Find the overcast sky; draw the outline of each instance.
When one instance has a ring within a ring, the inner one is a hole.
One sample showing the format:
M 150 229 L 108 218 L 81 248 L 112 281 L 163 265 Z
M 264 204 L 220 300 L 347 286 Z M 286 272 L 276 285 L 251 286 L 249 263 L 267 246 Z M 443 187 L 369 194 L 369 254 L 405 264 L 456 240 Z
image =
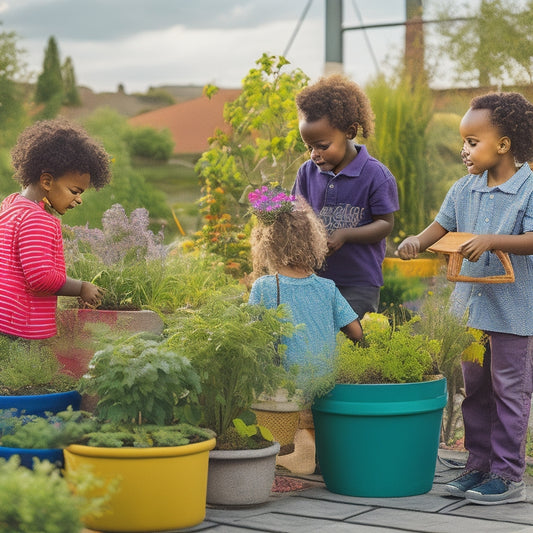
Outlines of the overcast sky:
M 21 47 L 27 51 L 25 58 L 31 71 L 40 72 L 48 39 L 53 35 L 58 43 L 61 62 L 69 55 L 73 61 L 78 84 L 87 86 L 97 92 L 114 91 L 121 82 L 127 92 L 146 91 L 150 86 L 215 84 L 221 87 L 240 87 L 241 80 L 264 52 L 281 56 L 286 50 L 309 0 L 0 0 L 0 19 L 3 31 L 16 31 Z M 391 28 L 344 32 L 344 71 L 363 86 L 376 72 L 376 61 L 380 69 L 386 69 L 386 63 L 394 64 L 403 49 L 404 27 Z M 324 73 L 325 0 L 313 0 L 297 34 L 286 55 L 293 68 L 299 67 L 314 80 Z M 383 23 L 405 21 L 405 0 L 343 0 L 344 26 Z

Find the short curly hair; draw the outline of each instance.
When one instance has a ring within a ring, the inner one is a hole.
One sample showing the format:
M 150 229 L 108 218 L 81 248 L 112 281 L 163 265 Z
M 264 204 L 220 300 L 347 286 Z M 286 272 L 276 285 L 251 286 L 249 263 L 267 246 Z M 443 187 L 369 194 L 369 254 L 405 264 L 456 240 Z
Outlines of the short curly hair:
M 499 131 L 502 136 L 510 137 L 511 145 L 511 151 L 517 162 L 522 163 L 533 161 L 533 105 L 521 94 L 514 92 L 494 92 L 473 98 L 470 105 L 470 109 L 486 109 L 490 111 L 491 115 L 491 122 Z
M 362 130 L 361 134 L 365 138 L 369 137 L 374 132 L 374 116 L 369 99 L 359 86 L 348 78 L 340 74 L 335 74 L 330 76 L 321 78 L 315 83 L 306 87 L 296 95 L 296 103 L 299 115 L 309 122 L 314 122 L 326 117 L 333 127 L 345 132 L 356 122 Z
M 62 119 L 52 119 L 39 121 L 25 129 L 20 135 L 15 146 L 11 152 L 12 164 L 15 170 L 14 179 L 24 187 L 34 183 L 38 183 L 41 175 L 46 172 L 55 177 L 59 177 L 69 172 L 88 173 L 90 177 L 90 185 L 96 189 L 100 189 L 111 180 L 110 157 L 101 144 L 92 138 L 88 134 L 81 126 Z
M 273 274 L 280 268 L 286 266 L 300 268 L 307 270 L 317 270 L 321 268 L 328 252 L 326 230 L 324 225 L 311 208 L 303 199 L 298 199 L 296 207 L 292 212 L 281 212 L 272 224 L 259 223 L 253 227 L 250 240 L 253 262 L 253 279 L 268 273 Z

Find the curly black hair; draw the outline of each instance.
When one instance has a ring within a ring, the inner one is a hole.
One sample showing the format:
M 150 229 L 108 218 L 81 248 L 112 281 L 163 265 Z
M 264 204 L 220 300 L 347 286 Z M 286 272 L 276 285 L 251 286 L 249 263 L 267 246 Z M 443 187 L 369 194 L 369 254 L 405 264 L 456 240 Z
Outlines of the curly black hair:
M 20 135 L 15 146 L 11 152 L 12 163 L 15 170 L 14 179 L 25 187 L 38 182 L 42 173 L 48 172 L 55 177 L 60 177 L 69 172 L 88 173 L 90 177 L 90 185 L 96 189 L 100 189 L 111 180 L 110 157 L 101 144 L 89 136 L 87 132 L 80 126 L 62 119 L 52 119 L 39 121 L 25 129 Z
M 334 128 L 346 132 L 356 122 L 362 130 L 361 134 L 365 138 L 369 137 L 374 131 L 374 116 L 369 99 L 359 86 L 348 78 L 340 74 L 335 74 L 330 76 L 321 78 L 315 83 L 306 87 L 296 95 L 296 103 L 299 114 L 308 122 L 314 122 L 326 117 Z
M 470 105 L 470 109 L 486 109 L 490 111 L 491 115 L 491 122 L 499 131 L 502 136 L 510 137 L 511 145 L 510 149 L 518 163 L 529 162 L 533 160 L 533 105 L 521 94 L 514 92 L 494 92 L 473 98 Z

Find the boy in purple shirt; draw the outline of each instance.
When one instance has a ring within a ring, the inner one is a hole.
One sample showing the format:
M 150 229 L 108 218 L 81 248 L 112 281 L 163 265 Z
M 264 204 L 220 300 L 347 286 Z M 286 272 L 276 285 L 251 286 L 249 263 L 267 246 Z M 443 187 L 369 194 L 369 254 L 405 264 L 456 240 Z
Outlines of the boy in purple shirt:
M 368 98 L 357 84 L 343 76 L 336 74 L 319 80 L 301 91 L 296 97 L 299 119 L 300 135 L 310 151 L 310 159 L 299 168 L 293 190 L 293 194 L 304 197 L 323 221 L 328 232 L 328 243 L 329 253 L 325 269 L 318 274 L 334 281 L 341 293 L 361 318 L 367 312 L 376 312 L 378 308 L 380 289 L 383 284 L 382 263 L 385 255 L 386 237 L 391 233 L 394 223 L 394 212 L 399 209 L 398 195 L 395 178 L 383 164 L 369 155 L 365 145 L 355 145 L 354 140 L 359 132 L 366 139 L 373 131 L 374 117 Z

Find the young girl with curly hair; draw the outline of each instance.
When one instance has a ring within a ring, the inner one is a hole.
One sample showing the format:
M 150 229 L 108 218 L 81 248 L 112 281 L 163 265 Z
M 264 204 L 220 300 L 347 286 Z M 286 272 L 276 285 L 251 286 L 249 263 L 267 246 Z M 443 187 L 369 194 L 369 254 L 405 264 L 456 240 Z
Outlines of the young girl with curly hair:
M 373 133 L 374 117 L 368 98 L 358 85 L 344 76 L 336 74 L 325 78 L 303 89 L 296 97 L 300 134 L 310 153 L 310 159 L 299 168 L 292 193 L 306 200 L 324 223 L 327 231 L 328 256 L 324 268 L 319 272 L 320 276 L 333 280 L 342 294 L 361 318 L 367 312 L 376 312 L 378 308 L 380 289 L 383 284 L 382 265 L 385 254 L 386 238 L 392 231 L 394 223 L 394 212 L 399 209 L 396 181 L 391 173 L 381 162 L 370 156 L 365 146 L 354 142 L 358 133 L 365 139 Z
M 94 140 L 80 127 L 62 120 L 38 121 L 23 131 L 11 153 L 15 173 L 14 177 L 22 186 L 22 192 L 12 194 L 4 199 L 0 207 L 0 333 L 27 339 L 44 339 L 56 335 L 55 311 L 58 295 L 78 297 L 90 305 L 96 305 L 101 295 L 99 288 L 91 283 L 67 278 L 63 250 L 61 224 L 56 215 L 60 215 L 82 203 L 81 194 L 91 186 L 98 190 L 110 180 L 109 156 L 101 145 Z
M 270 308 L 285 303 L 290 311 L 292 323 L 305 325 L 304 329 L 296 331 L 293 336 L 282 340 L 287 346 L 285 364 L 289 367 L 295 365 L 308 365 L 314 357 L 326 360 L 332 358 L 335 350 L 337 333 L 340 329 L 351 339 L 360 340 L 362 331 L 357 315 L 342 296 L 332 281 L 319 277 L 314 272 L 322 266 L 328 250 L 326 233 L 323 225 L 306 202 L 302 200 L 297 201 L 283 192 L 269 190 L 265 187 L 257 193 L 253 210 L 259 219 L 252 231 L 251 241 L 254 275 L 265 274 L 254 281 L 248 303 L 261 303 Z
M 464 474 L 446 486 L 448 493 L 474 503 L 490 505 L 522 501 L 527 497 L 523 477 L 525 469 L 525 448 L 533 385 L 533 236 L 533 173 L 528 164 L 533 160 L 533 105 L 517 92 L 488 93 L 474 98 L 460 125 L 460 133 L 463 140 L 462 156 L 469 173 L 452 185 L 434 221 L 418 235 L 406 238 L 399 246 L 397 253 L 403 259 L 414 258 L 450 231 L 476 234 L 461 246 L 460 251 L 464 257 L 462 271 L 465 276 L 478 277 L 502 274 L 503 267 L 492 251 L 500 250 L 509 254 L 515 276 L 515 282 L 489 284 L 466 282 L 457 282 L 451 302 L 457 313 L 468 312 L 468 326 L 485 331 L 490 341 L 482 366 L 469 362 L 462 363 L 466 396 L 462 405 L 466 448 L 469 454 Z
M 328 250 L 325 228 L 305 200 L 297 200 L 279 189 L 270 189 L 265 186 L 249 195 L 257 221 L 251 235 L 251 241 L 254 275 L 259 277 L 253 283 L 249 299 L 250 304 L 263 304 L 270 309 L 284 303 L 290 312 L 291 320 L 298 327 L 293 336 L 280 339 L 287 347 L 283 364 L 288 368 L 297 365 L 299 372 L 299 386 L 305 386 L 305 380 L 330 370 L 336 346 L 336 337 L 340 329 L 354 341 L 362 339 L 362 329 L 357 315 L 336 287 L 333 281 L 319 277 L 314 272 L 322 266 Z M 310 411 L 300 416 L 303 421 L 295 438 L 295 452 L 278 458 L 278 464 L 296 473 L 309 474 L 315 470 L 315 452 L 313 427 Z

